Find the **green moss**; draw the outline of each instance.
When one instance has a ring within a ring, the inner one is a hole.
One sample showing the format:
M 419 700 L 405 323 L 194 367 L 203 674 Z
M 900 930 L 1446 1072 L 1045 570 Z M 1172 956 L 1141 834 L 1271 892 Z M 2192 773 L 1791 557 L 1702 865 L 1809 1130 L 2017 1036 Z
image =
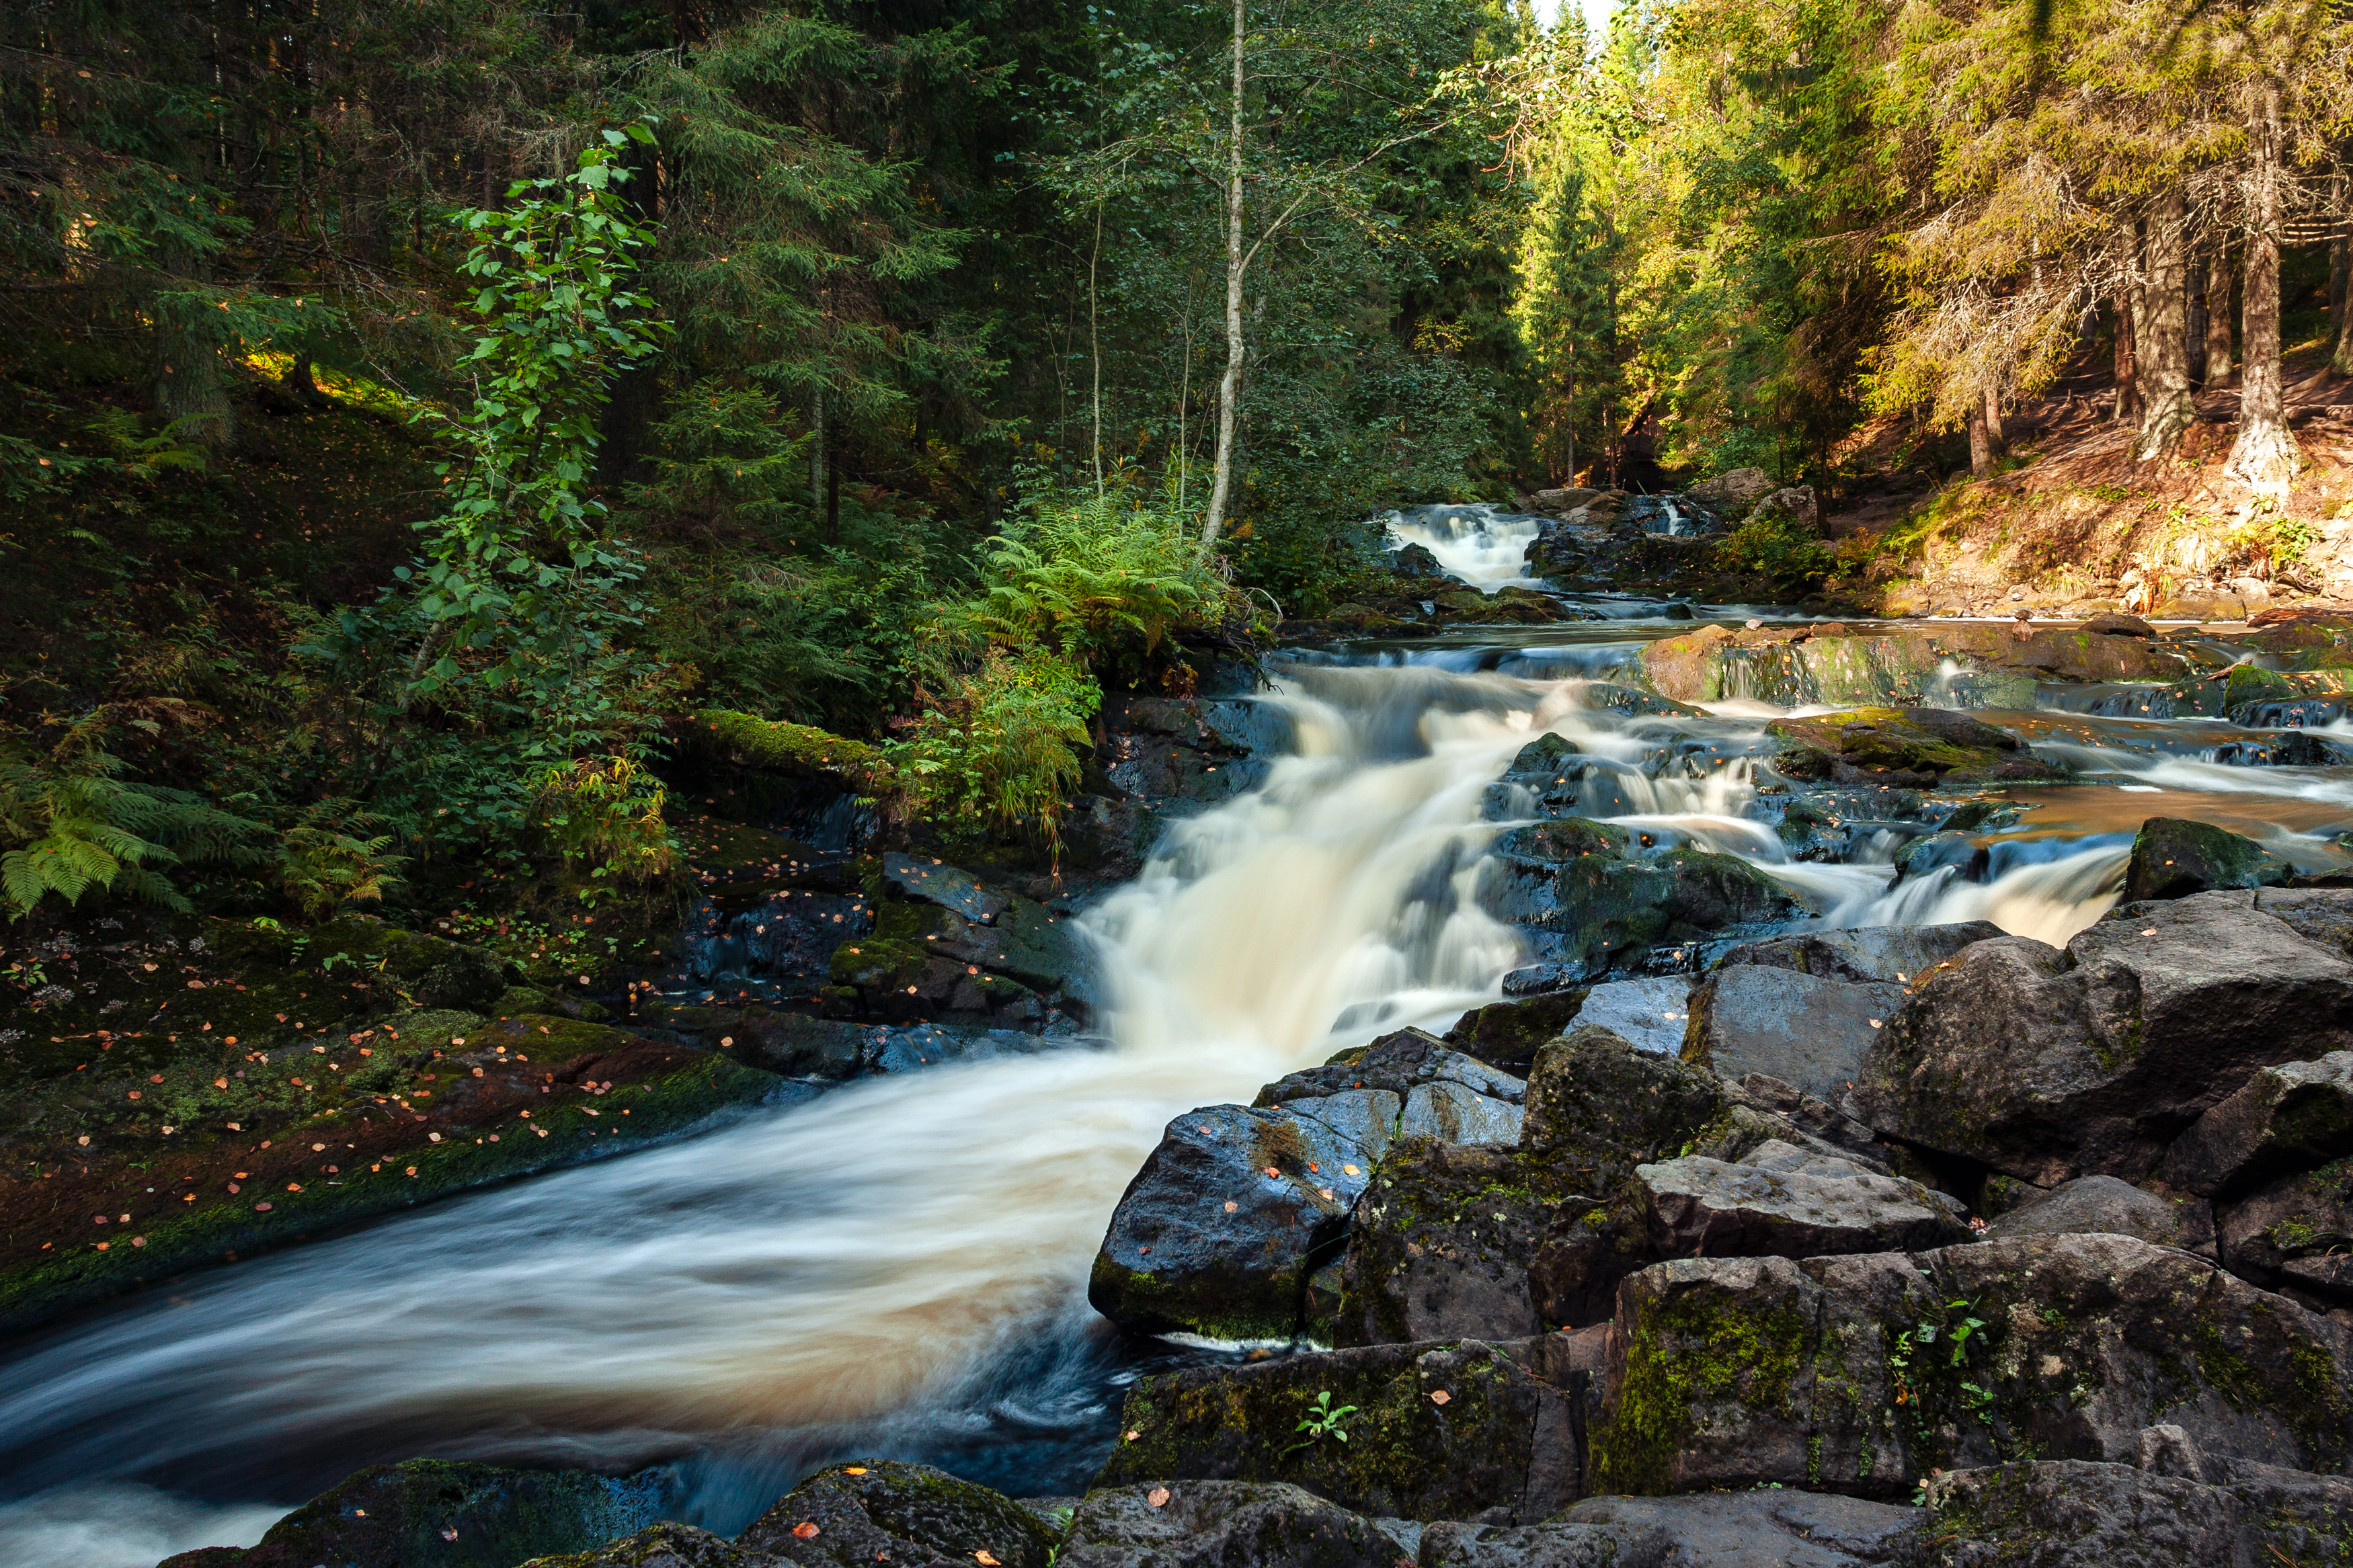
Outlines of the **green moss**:
M 1812 1324 L 1791 1307 L 1729 1312 L 1715 1290 L 1688 1289 L 1645 1306 L 1633 1327 L 1618 1401 L 1594 1439 L 1591 1471 L 1599 1490 L 1630 1495 L 1661 1495 L 1671 1489 L 1672 1458 L 1698 1427 L 1697 1405 L 1725 1400 L 1793 1417 L 1791 1390 L 1808 1358 Z
M 867 791 L 882 794 L 896 789 L 895 772 L 876 748 L 809 726 L 765 720 L 729 710 L 710 709 L 695 711 L 693 721 L 738 764 L 807 775 L 830 776 L 847 780 Z

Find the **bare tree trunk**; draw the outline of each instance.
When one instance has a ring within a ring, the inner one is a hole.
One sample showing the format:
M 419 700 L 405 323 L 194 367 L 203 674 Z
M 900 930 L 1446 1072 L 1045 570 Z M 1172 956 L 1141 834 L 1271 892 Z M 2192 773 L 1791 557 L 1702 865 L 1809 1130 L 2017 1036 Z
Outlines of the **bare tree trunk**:
M 2179 185 L 2170 188 L 2147 221 L 2144 254 L 2146 282 L 2142 293 L 2140 330 L 2136 340 L 2137 378 L 2142 405 L 2135 457 L 2144 463 L 2168 455 L 2179 447 L 2182 435 L 2197 419 L 2189 391 L 2186 328 L 2186 200 Z
M 2137 423 L 2138 408 L 2135 344 L 2136 289 L 2127 289 L 2116 301 L 2116 324 L 2114 363 L 2116 395 L 2113 417 L 2116 423 Z
M 1992 473 L 1993 455 L 1982 401 L 1966 418 L 1971 475 L 1981 479 Z
M 1099 197 L 1093 247 L 1090 260 L 1089 283 L 1090 332 L 1092 380 L 1092 457 L 1094 475 L 1099 502 L 1104 497 L 1105 484 L 1103 449 L 1102 364 L 1099 329 L 1099 297 L 1097 281 L 1103 228 L 1103 201 Z
M 2279 309 L 2279 249 L 2282 224 L 2280 91 L 2275 84 L 2264 85 L 2251 130 L 2254 207 L 2248 233 L 2244 290 L 2244 364 L 2239 431 L 2226 465 L 2226 472 L 2250 485 L 2258 495 L 2284 500 L 2301 465 L 2301 455 L 2284 416 Z
M 2007 452 L 2007 443 L 2002 416 L 2000 394 L 1996 388 L 1988 386 L 1983 393 L 1983 416 L 1989 445 L 1996 456 Z
M 2208 384 L 2207 342 L 2210 331 L 2207 299 L 2210 273 L 2209 261 L 2201 254 L 2191 257 L 2187 288 L 2186 347 L 2192 391 L 2203 391 Z
M 2330 304 L 2334 342 L 2329 367 L 2339 374 L 2353 375 L 2353 176 L 2340 172 L 2334 180 L 2333 237 L 2331 243 Z
M 825 390 L 820 386 L 812 395 L 810 420 L 812 435 L 810 507 L 813 520 L 821 513 L 826 504 L 827 486 L 827 444 L 828 438 Z
M 2227 245 L 2218 246 L 2208 266 L 2207 297 L 2206 369 L 2203 384 L 2210 389 L 2230 385 L 2235 377 L 2232 297 L 2233 279 Z
M 1237 407 L 1245 357 L 1243 321 L 1243 283 L 1244 279 L 1242 147 L 1244 95 L 1244 51 L 1246 0 L 1232 0 L 1232 70 L 1227 203 L 1228 209 L 1226 316 L 1227 363 L 1220 384 L 1219 418 L 1212 492 L 1203 529 L 1200 553 L 1205 562 L 1215 549 L 1229 505 L 1237 422 Z

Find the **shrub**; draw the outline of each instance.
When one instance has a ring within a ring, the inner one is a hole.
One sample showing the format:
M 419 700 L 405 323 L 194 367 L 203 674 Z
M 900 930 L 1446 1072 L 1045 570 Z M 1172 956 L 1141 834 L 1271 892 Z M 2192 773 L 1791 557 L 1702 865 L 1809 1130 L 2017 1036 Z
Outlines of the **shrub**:
M 534 825 L 568 861 L 595 862 L 592 875 L 645 881 L 667 874 L 675 861 L 675 847 L 663 817 L 667 790 L 654 775 L 625 757 L 584 758 L 549 771 L 540 782 L 533 813 Z
M 341 797 L 332 797 L 309 805 L 284 836 L 277 872 L 280 888 L 307 917 L 315 920 L 328 918 L 344 902 L 381 901 L 386 889 L 401 885 L 396 868 L 406 864 L 406 858 L 384 854 L 393 840 L 389 835 L 364 835 L 364 829 L 381 824 L 383 819 Z
M 982 591 L 978 597 L 955 608 L 947 618 L 991 644 L 1016 647 L 1048 643 L 1070 661 L 1094 666 L 1126 656 L 1153 653 L 1176 629 L 1219 625 L 1226 616 L 1229 590 L 1201 563 L 1183 516 L 1172 507 L 1149 505 L 1130 481 L 1103 492 L 1049 492 L 982 550 Z
M 976 671 L 954 679 L 948 696 L 935 700 L 914 721 L 910 737 L 884 748 L 913 805 L 944 820 L 972 828 L 1035 833 L 1055 847 L 1066 796 L 1081 781 L 1081 751 L 1092 744 L 1088 722 L 1101 704 L 1102 691 L 1083 668 L 1047 649 L 1033 647 L 1018 655 L 992 648 Z
M 1798 589 L 1817 585 L 1838 566 L 1835 551 L 1804 524 L 1778 511 L 1759 511 L 1727 536 L 1717 547 L 1717 565 L 1724 570 L 1752 572 L 1769 577 L 1784 588 Z

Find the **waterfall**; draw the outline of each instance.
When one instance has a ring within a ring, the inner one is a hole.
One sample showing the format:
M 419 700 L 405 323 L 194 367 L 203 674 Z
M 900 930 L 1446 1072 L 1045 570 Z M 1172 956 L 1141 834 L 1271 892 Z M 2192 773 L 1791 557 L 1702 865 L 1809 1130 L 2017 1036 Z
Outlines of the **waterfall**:
M 1488 593 L 1506 584 L 1531 583 L 1525 555 L 1544 520 L 1535 516 L 1509 512 L 1492 503 L 1406 507 L 1387 514 L 1388 548 L 1394 552 L 1416 543 L 1427 549 L 1450 575 Z

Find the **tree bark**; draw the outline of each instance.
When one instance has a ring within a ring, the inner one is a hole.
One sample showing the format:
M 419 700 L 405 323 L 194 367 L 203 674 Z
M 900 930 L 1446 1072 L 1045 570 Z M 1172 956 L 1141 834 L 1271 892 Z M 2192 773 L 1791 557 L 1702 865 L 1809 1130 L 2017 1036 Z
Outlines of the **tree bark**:
M 2144 250 L 2145 283 L 2142 292 L 2139 329 L 2136 335 L 2137 378 L 2142 405 L 2134 457 L 2140 461 L 2151 461 L 2173 453 L 2197 416 L 2189 393 L 2186 310 L 2187 295 L 2186 199 L 2178 184 L 2169 189 L 2147 221 Z
M 1983 393 L 1983 416 L 1989 445 L 1997 456 L 2007 451 L 2006 433 L 2004 429 L 2000 394 L 1996 388 L 1989 386 Z
M 2335 335 L 2329 367 L 2339 374 L 2353 375 L 2353 176 L 2341 173 L 2335 177 L 2330 284 L 2331 321 Z
M 811 405 L 811 475 L 810 507 L 813 520 L 823 510 L 827 493 L 827 444 L 828 434 L 827 429 L 825 390 L 819 386 L 813 395 Z
M 1983 405 L 1981 402 L 1966 418 L 1971 475 L 1981 479 L 1992 473 L 1993 455 Z
M 2258 495 L 2284 501 L 2301 465 L 2301 455 L 2284 417 L 2280 342 L 2279 250 L 2282 225 L 2280 90 L 2274 83 L 2262 88 L 2251 131 L 2253 195 L 2245 260 L 2243 344 L 2245 353 L 2238 436 L 2226 464 L 2226 473 L 2250 485 Z
M 2119 423 L 2137 423 L 2138 411 L 2134 331 L 2136 289 L 2129 289 L 2119 295 L 2115 304 L 2116 321 L 2114 361 L 2114 375 L 2116 393 L 2113 418 Z
M 1231 86 L 1229 169 L 1227 185 L 1227 281 L 1226 302 L 1227 362 L 1220 384 L 1218 429 L 1211 497 L 1202 531 L 1200 555 L 1205 562 L 1213 552 L 1225 521 L 1230 498 L 1237 421 L 1237 407 L 1245 357 L 1243 318 L 1244 253 L 1243 248 L 1244 200 L 1242 173 L 1245 16 L 1247 0 L 1232 0 Z
M 2218 246 L 2208 265 L 2206 292 L 2206 365 L 2203 385 L 2209 388 L 2228 386 L 2236 375 L 2233 363 L 2234 344 L 2232 300 L 2233 279 L 2227 245 Z

